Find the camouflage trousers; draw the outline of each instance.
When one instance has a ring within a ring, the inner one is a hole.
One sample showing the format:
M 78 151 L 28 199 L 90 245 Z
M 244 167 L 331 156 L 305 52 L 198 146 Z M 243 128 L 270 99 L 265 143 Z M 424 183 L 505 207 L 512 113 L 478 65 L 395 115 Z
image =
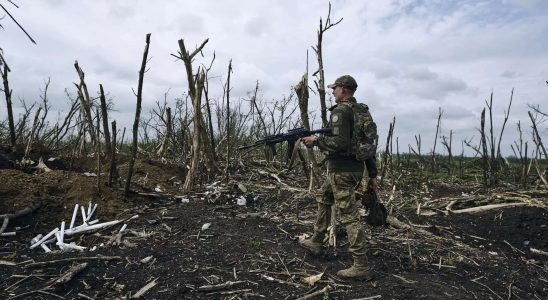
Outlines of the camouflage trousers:
M 331 221 L 331 215 L 332 205 L 336 205 L 336 217 L 338 222 L 345 227 L 347 233 L 349 245 L 349 251 L 355 256 L 361 256 L 366 254 L 365 239 L 365 234 L 358 210 L 357 202 L 355 196 L 355 189 L 361 181 L 363 176 L 362 172 L 330 172 L 327 179 L 323 185 L 321 190 L 316 194 L 316 199 L 318 204 L 318 208 L 314 230 L 317 237 L 324 238 Z

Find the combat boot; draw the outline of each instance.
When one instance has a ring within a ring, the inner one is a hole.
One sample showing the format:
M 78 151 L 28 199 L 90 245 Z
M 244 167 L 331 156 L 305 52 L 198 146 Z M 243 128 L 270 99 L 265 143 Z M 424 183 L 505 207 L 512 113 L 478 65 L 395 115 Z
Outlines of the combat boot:
M 357 279 L 365 281 L 370 281 L 373 277 L 370 271 L 370 267 L 368 269 L 365 255 L 362 256 L 354 256 L 353 265 L 349 268 L 338 271 L 337 274 L 340 277 L 352 279 Z
M 323 236 L 320 235 L 315 233 L 312 237 L 307 239 L 303 238 L 300 238 L 298 242 L 301 247 L 307 250 L 312 254 L 315 256 L 320 256 L 323 252 Z

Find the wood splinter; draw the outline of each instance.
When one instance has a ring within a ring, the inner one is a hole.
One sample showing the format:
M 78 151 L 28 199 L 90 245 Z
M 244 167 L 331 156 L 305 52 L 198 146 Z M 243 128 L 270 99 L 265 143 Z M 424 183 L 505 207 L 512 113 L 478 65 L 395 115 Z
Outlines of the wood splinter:
M 213 285 L 207 285 L 201 286 L 197 288 L 197 291 L 204 292 L 209 292 L 223 290 L 228 289 L 234 286 L 245 282 L 243 281 L 227 281 L 227 282 L 219 284 Z
M 67 283 L 71 280 L 79 273 L 85 269 L 88 265 L 88 263 L 83 263 L 73 266 L 68 270 L 60 277 L 52 281 L 49 285 L 49 287 L 53 287 L 62 285 Z

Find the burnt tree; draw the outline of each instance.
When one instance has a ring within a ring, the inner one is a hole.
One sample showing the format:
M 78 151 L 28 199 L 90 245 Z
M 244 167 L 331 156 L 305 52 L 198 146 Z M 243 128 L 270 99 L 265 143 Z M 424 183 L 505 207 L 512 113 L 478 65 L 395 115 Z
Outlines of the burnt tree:
M 138 87 L 136 96 L 137 100 L 135 118 L 133 126 L 133 140 L 131 150 L 131 155 L 129 165 L 128 174 L 126 182 L 124 191 L 126 195 L 128 195 L 136 157 L 137 153 L 138 131 L 139 126 L 141 109 L 143 84 L 146 67 L 147 60 L 151 34 L 150 33 L 146 35 L 146 44 L 144 50 L 141 67 L 139 72 L 139 76 Z

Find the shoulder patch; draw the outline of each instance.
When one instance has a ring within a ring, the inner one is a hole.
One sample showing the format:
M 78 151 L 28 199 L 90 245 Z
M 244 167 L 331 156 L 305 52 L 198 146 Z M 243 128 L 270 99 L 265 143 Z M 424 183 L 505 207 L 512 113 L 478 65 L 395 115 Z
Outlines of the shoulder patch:
M 332 117 L 332 121 L 333 123 L 337 123 L 339 119 L 339 116 L 336 114 L 335 113 Z

